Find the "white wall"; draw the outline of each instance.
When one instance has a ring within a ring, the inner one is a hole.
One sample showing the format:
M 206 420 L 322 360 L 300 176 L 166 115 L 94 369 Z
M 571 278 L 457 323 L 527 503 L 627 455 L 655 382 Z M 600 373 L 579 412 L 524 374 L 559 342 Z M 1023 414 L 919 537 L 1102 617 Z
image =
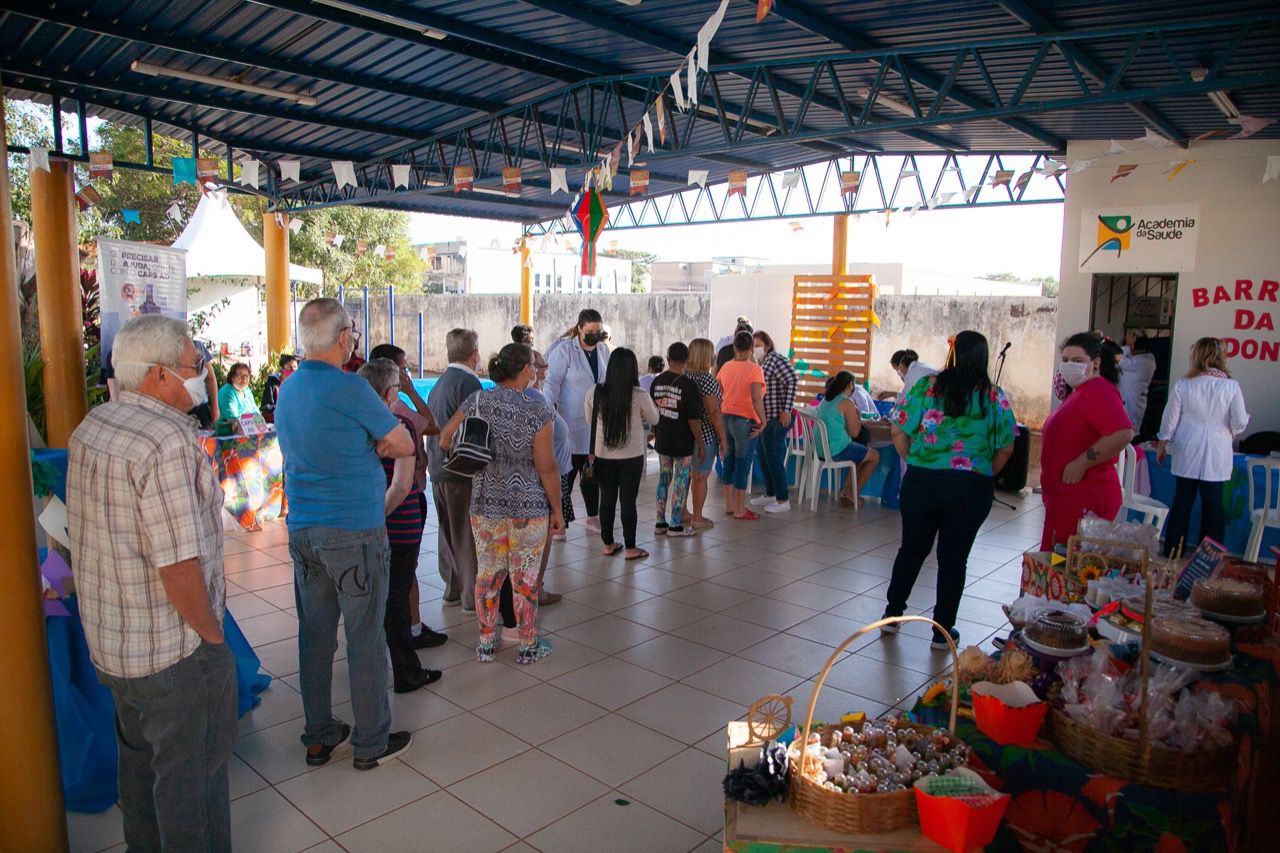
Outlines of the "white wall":
M 1280 429 L 1280 334 L 1274 328 L 1280 317 L 1280 298 L 1275 284 L 1280 278 L 1280 180 L 1262 184 L 1267 156 L 1280 156 L 1280 141 L 1230 140 L 1195 144 L 1188 152 L 1173 148 L 1133 151 L 1106 157 L 1107 141 L 1071 143 L 1068 148 L 1068 162 L 1099 158 L 1092 167 L 1069 177 L 1065 203 L 1057 338 L 1088 329 L 1093 272 L 1107 269 L 1079 270 L 1081 238 L 1096 241 L 1096 233 L 1081 232 L 1083 211 L 1127 206 L 1200 205 L 1194 268 L 1180 272 L 1175 320 L 1173 376 L 1184 372 L 1189 346 L 1202 335 L 1223 338 L 1229 353 L 1228 369 L 1241 382 L 1252 418 L 1248 432 Z M 1164 173 L 1170 163 L 1192 158 L 1196 160 L 1171 181 Z M 1129 177 L 1110 182 L 1118 164 L 1140 165 Z M 1251 330 L 1238 316 L 1240 310 L 1251 312 L 1255 319 Z M 1208 296 L 1208 304 L 1197 304 L 1196 293 Z M 1215 292 L 1230 299 L 1212 303 Z M 1256 328 L 1262 316 L 1271 328 Z M 1143 272 L 1160 273 L 1169 269 L 1150 269 Z
M 631 260 L 597 256 L 596 276 L 589 278 L 581 276 L 581 259 L 579 255 L 567 252 L 541 252 L 531 251 L 531 283 L 536 274 L 539 286 L 535 288 L 535 293 L 555 293 L 554 284 L 557 275 L 561 278 L 562 294 L 583 293 L 600 294 L 631 293 Z M 518 293 L 520 288 L 520 254 L 511 252 L 511 248 L 468 245 L 466 259 L 467 294 L 505 294 Z
M 241 344 L 247 341 L 252 348 L 254 364 L 260 363 L 265 355 L 265 342 L 263 337 L 264 317 L 255 278 L 221 277 L 188 278 L 188 315 L 208 311 L 225 297 L 230 303 L 218 309 L 198 337 L 212 342 L 215 355 L 223 343 L 228 345 L 232 359 L 241 360 Z

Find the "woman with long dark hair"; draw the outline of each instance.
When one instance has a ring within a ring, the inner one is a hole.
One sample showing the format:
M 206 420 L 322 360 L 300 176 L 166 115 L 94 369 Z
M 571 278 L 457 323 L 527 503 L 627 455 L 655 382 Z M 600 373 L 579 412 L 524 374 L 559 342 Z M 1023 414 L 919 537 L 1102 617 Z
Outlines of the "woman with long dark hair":
M 551 406 L 559 412 L 569 426 L 573 470 L 567 475 L 566 484 L 571 493 L 574 482 L 587 467 L 590 452 L 588 423 L 582 418 L 584 401 L 598 384 L 604 381 L 610 354 L 610 347 L 604 342 L 602 316 L 597 310 L 587 308 L 580 311 L 577 322 L 549 347 L 546 354 L 547 370 L 542 389 Z M 586 526 L 593 530 L 599 530 L 599 488 L 594 478 L 581 476 L 580 489 L 587 513 Z
M 1191 347 L 1189 372 L 1176 383 L 1163 415 L 1157 451 L 1159 463 L 1164 463 L 1169 444 L 1173 445 L 1172 467 L 1176 485 L 1173 505 L 1168 520 L 1164 545 L 1165 557 L 1182 549 L 1193 551 L 1201 537 L 1209 537 L 1222 544 L 1225 530 L 1224 486 L 1233 474 L 1233 438 L 1247 427 L 1249 419 L 1240 385 L 1228 372 L 1221 341 L 1215 338 L 1201 338 Z M 1201 503 L 1199 537 L 1192 541 L 1187 538 L 1191 515 L 1197 494 Z
M 649 554 L 636 546 L 638 515 L 636 505 L 639 487 L 644 474 L 646 439 L 642 418 L 650 423 L 657 423 L 659 415 L 654 402 L 639 384 L 638 363 L 634 352 L 621 347 L 611 354 L 603 384 L 585 397 L 584 414 L 589 431 L 595 421 L 595 442 L 591 450 L 594 475 L 600 489 L 600 532 L 605 555 L 611 556 L 623 548 L 614 541 L 614 515 L 621 497 L 621 516 L 627 560 L 641 559 Z
M 1121 511 L 1122 491 L 1115 465 L 1117 456 L 1135 435 L 1117 386 L 1120 376 L 1116 355 L 1122 352 L 1093 333 L 1083 332 L 1072 335 L 1063 343 L 1058 371 L 1068 392 L 1062 404 L 1047 418 L 1042 431 L 1041 488 L 1046 514 L 1042 535 L 1041 550 L 1051 550 L 1056 544 L 1064 544 L 1076 532 L 1081 518 L 1087 513 L 1111 520 Z
M 859 496 L 863 487 L 877 468 L 880 456 L 876 450 L 858 441 L 863 429 L 861 415 L 852 398 L 856 384 L 855 376 L 850 371 L 840 371 L 826 380 L 822 402 L 818 405 L 816 415 L 826 428 L 828 446 L 832 461 L 853 462 L 855 466 L 854 475 L 844 483 L 839 498 L 841 505 L 848 507 L 862 506 L 866 500 Z
M 921 568 L 937 540 L 938 580 L 933 619 L 959 641 L 954 625 L 965 582 L 969 552 L 993 502 L 994 478 L 1012 455 L 1017 422 L 1003 391 L 988 376 L 989 350 L 986 338 L 976 331 L 964 331 L 955 336 L 946 369 L 935 376 L 925 376 L 906 392 L 893 427 L 893 444 L 908 464 L 901 488 L 902 543 L 896 558 L 887 595 L 886 616 L 901 616 Z M 946 650 L 947 640 L 935 628 L 932 647 Z M 895 625 L 883 631 L 896 634 Z

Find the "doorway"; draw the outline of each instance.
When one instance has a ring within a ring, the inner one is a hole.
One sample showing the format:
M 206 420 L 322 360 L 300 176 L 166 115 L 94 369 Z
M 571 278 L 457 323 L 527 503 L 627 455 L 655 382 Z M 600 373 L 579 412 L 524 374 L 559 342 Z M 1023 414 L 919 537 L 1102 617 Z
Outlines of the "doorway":
M 1147 350 L 1155 357 L 1156 369 L 1148 390 L 1147 404 L 1137 438 L 1144 439 L 1157 433 L 1168 396 L 1172 359 L 1172 342 L 1176 319 L 1178 275 L 1170 273 L 1135 273 L 1131 274 L 1097 274 L 1093 275 L 1090 329 L 1099 330 L 1118 343 L 1123 343 L 1129 333 L 1145 339 Z

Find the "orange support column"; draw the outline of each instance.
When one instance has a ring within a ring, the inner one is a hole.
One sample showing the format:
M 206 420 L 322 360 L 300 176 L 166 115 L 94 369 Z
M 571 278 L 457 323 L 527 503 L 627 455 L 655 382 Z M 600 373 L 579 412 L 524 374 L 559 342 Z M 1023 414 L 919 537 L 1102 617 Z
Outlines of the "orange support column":
M 82 301 L 77 240 L 77 209 L 71 165 L 68 161 L 51 159 L 49 172 L 31 167 L 31 207 L 35 258 L 41 351 L 44 363 L 43 378 L 48 443 L 52 447 L 66 447 L 70 436 L 87 413 Z
M 533 297 L 531 286 L 531 275 L 529 263 L 530 253 L 526 236 L 521 238 L 519 256 L 521 260 L 520 291 L 520 323 L 528 325 L 532 323 Z
M 0 754 L 0 831 L 5 848 L 36 851 L 64 850 L 68 847 L 53 711 L 51 685 L 38 573 L 21 340 L 17 273 L 12 234 L 4 121 L 0 113 L 0 354 L 0 518 L 5 519 L 6 555 L 4 570 L 0 572 L 0 717 L 16 738 Z
M 833 247 L 832 274 L 839 276 L 847 274 L 847 254 L 848 214 L 839 214 L 834 217 L 833 226 Z
M 291 331 L 293 319 L 291 312 L 289 280 L 289 231 L 285 214 L 268 212 L 263 217 L 263 242 L 266 259 L 265 307 L 266 311 L 268 350 L 272 355 L 288 351 L 291 343 Z

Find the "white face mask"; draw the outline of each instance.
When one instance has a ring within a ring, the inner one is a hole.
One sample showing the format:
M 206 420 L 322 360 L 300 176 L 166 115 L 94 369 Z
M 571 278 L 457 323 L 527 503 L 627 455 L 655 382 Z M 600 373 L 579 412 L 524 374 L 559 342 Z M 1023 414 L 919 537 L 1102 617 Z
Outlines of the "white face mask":
M 1090 366 L 1089 364 L 1077 362 L 1062 362 L 1059 367 L 1059 372 L 1065 382 L 1073 388 L 1077 387 L 1086 381 Z
M 185 379 L 172 368 L 166 365 L 147 364 L 148 367 L 159 366 L 179 378 L 192 401 L 190 408 L 195 408 L 208 402 L 208 397 L 206 381 L 206 373 L 202 372 L 196 376 Z M 119 364 L 132 363 L 130 362 L 122 362 Z
M 762 361 L 766 354 L 766 351 L 764 347 L 754 347 L 754 356 L 757 361 Z

